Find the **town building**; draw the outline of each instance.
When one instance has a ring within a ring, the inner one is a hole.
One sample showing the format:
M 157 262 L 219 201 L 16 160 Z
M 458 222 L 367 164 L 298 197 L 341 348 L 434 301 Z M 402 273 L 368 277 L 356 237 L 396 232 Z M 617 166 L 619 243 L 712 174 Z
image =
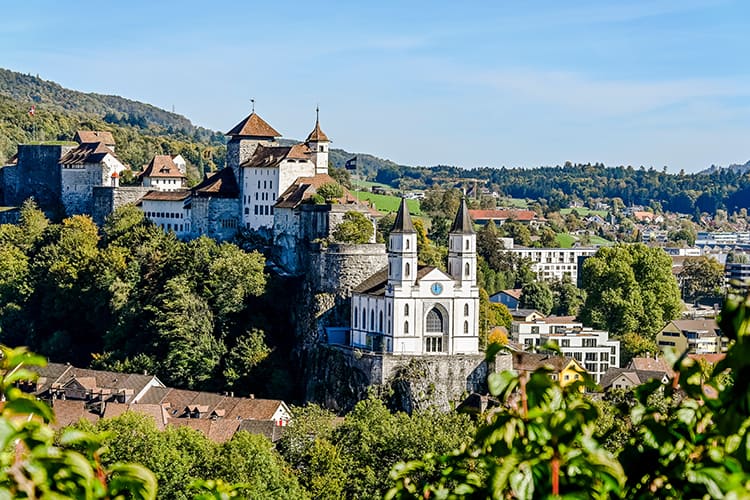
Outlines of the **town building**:
M 620 341 L 610 339 L 608 332 L 585 327 L 571 317 L 548 317 L 544 319 L 523 322 L 513 321 L 511 325 L 511 338 L 524 346 L 526 350 L 538 349 L 550 342 L 557 344 L 562 354 L 570 356 L 583 366 L 594 379 L 598 383 L 605 372 L 611 367 L 620 367 Z
M 144 168 L 143 172 L 139 175 L 142 185 L 160 191 L 172 191 L 184 189 L 187 185 L 187 179 L 184 170 L 181 170 L 170 155 L 155 155 L 149 164 Z
M 554 355 L 543 353 L 514 352 L 512 355 L 512 369 L 521 376 L 528 377 L 536 370 L 542 368 L 549 370 L 549 377 L 554 381 L 558 383 L 562 388 L 576 382 L 583 382 L 586 371 L 579 362 L 568 356 Z
M 728 345 L 728 339 L 723 337 L 720 329 L 715 319 L 698 319 L 674 320 L 667 324 L 656 336 L 657 345 L 663 350 L 671 348 L 679 353 L 706 354 L 726 352 Z
M 351 300 L 351 346 L 386 353 L 417 355 L 424 354 L 475 354 L 479 352 L 478 322 L 479 292 L 476 280 L 476 236 L 465 199 L 461 204 L 449 234 L 448 274 L 432 266 L 419 266 L 417 258 L 417 233 L 412 222 L 405 199 L 403 199 L 388 241 L 388 266 L 371 276 L 354 289 Z
M 595 254 L 598 249 L 593 247 L 555 248 L 533 248 L 516 247 L 505 250 L 514 255 L 531 261 L 531 269 L 535 274 L 538 280 L 547 281 L 561 280 L 566 277 L 574 284 L 578 283 L 579 271 L 582 267 L 582 263 L 586 258 Z
M 509 289 L 507 290 L 502 290 L 494 294 L 489 297 L 490 302 L 502 304 L 506 306 L 510 310 L 519 308 L 522 294 L 522 289 Z
M 469 211 L 469 215 L 475 223 L 482 226 L 492 222 L 499 226 L 507 222 L 518 222 L 533 227 L 537 227 L 546 223 L 545 219 L 537 215 L 534 211 L 517 209 L 507 209 L 503 210 L 497 209 L 475 209 Z

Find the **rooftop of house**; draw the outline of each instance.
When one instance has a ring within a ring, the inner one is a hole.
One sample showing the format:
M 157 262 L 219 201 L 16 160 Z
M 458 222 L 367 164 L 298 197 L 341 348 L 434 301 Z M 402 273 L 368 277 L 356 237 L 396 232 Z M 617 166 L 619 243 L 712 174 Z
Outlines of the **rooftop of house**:
M 384 295 L 386 291 L 388 276 L 388 267 L 386 266 L 372 275 L 353 289 L 353 293 L 373 295 Z M 420 265 L 418 269 L 416 277 L 416 283 L 419 283 L 419 281 L 432 271 L 438 269 L 433 266 Z
M 74 137 L 74 141 L 80 144 L 85 143 L 91 143 L 102 142 L 108 146 L 114 146 L 116 143 L 112 133 L 108 131 L 92 131 L 78 130 Z
M 492 210 L 475 209 L 471 210 L 467 210 L 472 220 L 476 221 L 483 220 L 500 220 L 504 221 L 510 219 L 520 221 L 542 220 L 534 211 L 528 210 Z
M 240 166 L 247 168 L 271 168 L 278 167 L 284 160 L 294 160 L 311 161 L 311 149 L 305 144 L 297 144 L 290 146 L 269 146 L 261 144 L 257 146 L 251 157 L 244 161 Z
M 249 137 L 270 138 L 281 137 L 281 134 L 272 127 L 264 120 L 260 118 L 254 111 L 229 131 L 225 134 L 228 136 L 237 137 Z
M 192 188 L 193 195 L 201 197 L 236 198 L 239 196 L 240 192 L 234 173 L 231 167 L 227 167 L 210 175 L 206 175 L 202 182 Z
M 670 323 L 682 332 L 693 332 L 697 333 L 701 336 L 715 336 L 720 334 L 720 329 L 715 319 L 696 319 L 674 320 Z
M 168 155 L 155 155 L 149 164 L 145 166 L 144 170 L 140 175 L 141 178 L 147 177 L 164 178 L 185 178 L 185 176 L 174 162 L 172 156 Z
M 608 369 L 606 373 L 602 377 L 599 384 L 605 390 L 611 386 L 619 377 L 623 376 L 629 381 L 631 385 L 639 385 L 651 380 L 661 380 L 669 373 L 661 370 L 640 370 L 629 368 L 617 368 L 613 367 Z
M 65 165 L 76 165 L 90 163 L 97 164 L 102 162 L 107 155 L 115 156 L 113 151 L 106 146 L 103 142 L 94 142 L 90 143 L 82 143 L 76 148 L 68 152 L 60 159 L 59 163 Z
M 559 372 L 567 367 L 570 363 L 575 361 L 572 357 L 539 353 L 517 352 L 513 352 L 513 369 L 518 371 L 529 372 L 533 371 L 541 367 L 548 367 L 557 372 Z M 575 363 L 579 368 L 581 367 Z
M 140 200 L 155 201 L 182 201 L 188 198 L 191 194 L 191 189 L 179 189 L 181 190 L 168 191 L 152 190 L 145 194 Z
M 299 177 L 280 195 L 275 205 L 275 208 L 295 208 L 302 204 L 311 200 L 313 196 L 317 193 L 317 189 L 326 184 L 337 183 L 337 181 L 327 174 L 317 174 L 310 177 Z M 343 188 L 343 196 L 335 201 L 340 204 L 358 204 L 358 200 L 345 188 Z M 369 213 L 378 214 L 370 210 L 367 206 L 360 203 L 363 208 L 367 208 Z

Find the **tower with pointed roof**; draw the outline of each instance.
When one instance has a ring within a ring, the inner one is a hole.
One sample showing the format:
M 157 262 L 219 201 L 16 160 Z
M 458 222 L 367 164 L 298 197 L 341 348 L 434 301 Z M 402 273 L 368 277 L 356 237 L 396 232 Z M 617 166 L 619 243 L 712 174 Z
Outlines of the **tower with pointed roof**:
M 388 279 L 389 289 L 392 294 L 393 289 L 409 286 L 415 282 L 418 262 L 417 257 L 417 234 L 413 224 L 405 198 L 402 199 L 395 222 L 389 236 L 388 249 L 388 260 L 389 264 Z
M 282 135 L 272 127 L 253 110 L 250 114 L 229 131 L 225 134 L 230 138 L 227 144 L 227 155 L 226 160 L 227 166 L 231 167 L 235 174 L 237 182 L 241 184 L 241 172 L 240 165 L 252 157 L 259 145 L 263 144 L 267 145 L 274 142 L 276 138 Z
M 458 212 L 449 233 L 448 264 L 448 272 L 457 282 L 471 286 L 476 286 L 477 259 L 476 254 L 476 236 L 465 199 L 462 199 Z
M 305 142 L 310 150 L 311 158 L 315 166 L 315 174 L 328 174 L 328 163 L 329 147 L 330 141 L 326 135 L 321 129 L 319 121 L 319 109 L 316 107 L 316 121 L 314 129 L 308 136 Z

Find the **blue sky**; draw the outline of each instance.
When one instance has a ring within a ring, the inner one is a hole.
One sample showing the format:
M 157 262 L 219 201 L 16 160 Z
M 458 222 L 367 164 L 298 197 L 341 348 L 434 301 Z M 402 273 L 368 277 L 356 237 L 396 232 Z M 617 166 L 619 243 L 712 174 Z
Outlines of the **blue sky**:
M 409 165 L 532 166 L 588 161 L 693 171 L 715 164 L 745 163 L 750 157 L 750 2 L 709 0 L 478 2 L 251 2 L 143 1 L 131 0 L 120 2 L 34 1 L 6 3 L 0 28 L 0 67 L 33 74 L 78 90 L 115 94 L 175 110 L 200 125 L 226 132 L 249 112 L 250 98 L 255 98 L 257 112 L 286 137 L 303 139 L 314 125 L 315 105 L 321 105 L 321 124 L 337 148 L 370 153 Z

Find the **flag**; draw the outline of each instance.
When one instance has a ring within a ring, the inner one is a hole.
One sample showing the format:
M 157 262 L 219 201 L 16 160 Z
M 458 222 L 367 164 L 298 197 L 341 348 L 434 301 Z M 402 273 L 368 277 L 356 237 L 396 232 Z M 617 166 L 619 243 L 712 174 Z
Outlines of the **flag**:
M 31 105 L 30 110 L 29 108 L 28 114 L 32 117 L 36 116 L 35 115 L 35 105 Z
M 357 158 L 356 156 L 346 161 L 345 165 L 345 169 L 348 170 L 355 170 L 357 167 Z

